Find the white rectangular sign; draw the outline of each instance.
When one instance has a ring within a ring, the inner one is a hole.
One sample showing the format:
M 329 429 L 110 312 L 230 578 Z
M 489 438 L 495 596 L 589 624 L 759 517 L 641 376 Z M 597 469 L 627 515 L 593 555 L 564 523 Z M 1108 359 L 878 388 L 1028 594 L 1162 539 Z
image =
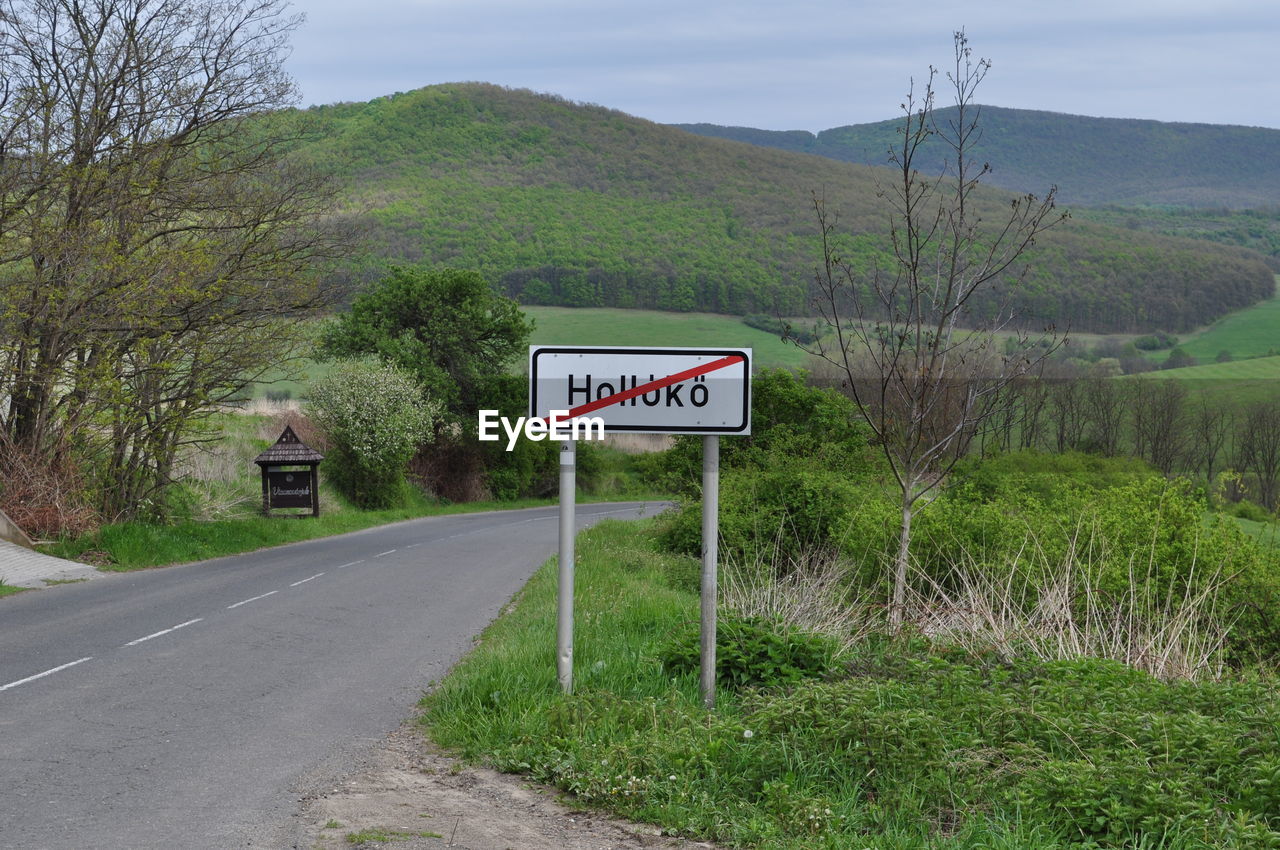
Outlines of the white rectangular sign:
M 715 435 L 750 435 L 750 403 L 751 349 L 530 346 L 530 415 L 549 419 L 552 411 L 568 411 L 568 417 L 602 417 L 606 432 L 638 432 Z

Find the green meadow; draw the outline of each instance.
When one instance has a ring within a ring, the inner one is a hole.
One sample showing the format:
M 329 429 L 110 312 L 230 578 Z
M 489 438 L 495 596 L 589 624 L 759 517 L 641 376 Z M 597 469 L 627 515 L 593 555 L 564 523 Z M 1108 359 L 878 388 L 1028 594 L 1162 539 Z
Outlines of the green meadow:
M 525 306 L 523 310 L 536 321 L 532 342 L 542 345 L 580 345 L 738 347 L 752 347 L 757 367 L 803 368 L 809 365 L 810 357 L 791 343 L 785 343 L 776 335 L 750 327 L 736 317 L 703 313 L 677 313 L 643 310 Z

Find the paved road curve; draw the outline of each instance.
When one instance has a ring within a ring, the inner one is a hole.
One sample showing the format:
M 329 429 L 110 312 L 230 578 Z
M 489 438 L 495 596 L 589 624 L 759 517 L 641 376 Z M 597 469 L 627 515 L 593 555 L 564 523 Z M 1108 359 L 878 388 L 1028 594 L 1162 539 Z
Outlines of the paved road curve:
M 440 677 L 557 545 L 555 507 L 426 519 L 199 564 L 127 574 L 0 600 L 0 848 L 217 848 L 282 846 L 300 792 L 332 782 L 406 717 L 430 680 Z M 579 505 L 580 527 L 607 516 L 627 518 L 656 510 L 654 505 Z

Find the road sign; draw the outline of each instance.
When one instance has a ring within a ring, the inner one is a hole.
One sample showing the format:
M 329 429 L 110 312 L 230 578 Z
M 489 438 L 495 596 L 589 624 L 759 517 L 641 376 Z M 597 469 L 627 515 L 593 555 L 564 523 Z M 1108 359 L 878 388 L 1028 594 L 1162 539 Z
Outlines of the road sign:
M 750 403 L 751 349 L 530 346 L 530 415 L 549 420 L 553 411 L 568 411 L 568 417 L 602 417 L 606 432 L 637 432 L 714 435 L 746 435 L 750 433 Z

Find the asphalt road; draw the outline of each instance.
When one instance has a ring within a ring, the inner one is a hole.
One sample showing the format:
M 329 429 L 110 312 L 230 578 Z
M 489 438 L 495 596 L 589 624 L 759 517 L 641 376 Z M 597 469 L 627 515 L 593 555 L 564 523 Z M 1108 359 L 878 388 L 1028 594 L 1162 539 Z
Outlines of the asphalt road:
M 555 507 L 425 519 L 198 564 L 121 575 L 0 599 L 0 848 L 192 848 L 285 847 L 300 794 L 330 785 L 409 715 L 424 690 L 464 654 L 477 634 L 557 547 Z M 633 503 L 578 505 L 580 528 L 608 516 L 630 518 L 658 508 Z

